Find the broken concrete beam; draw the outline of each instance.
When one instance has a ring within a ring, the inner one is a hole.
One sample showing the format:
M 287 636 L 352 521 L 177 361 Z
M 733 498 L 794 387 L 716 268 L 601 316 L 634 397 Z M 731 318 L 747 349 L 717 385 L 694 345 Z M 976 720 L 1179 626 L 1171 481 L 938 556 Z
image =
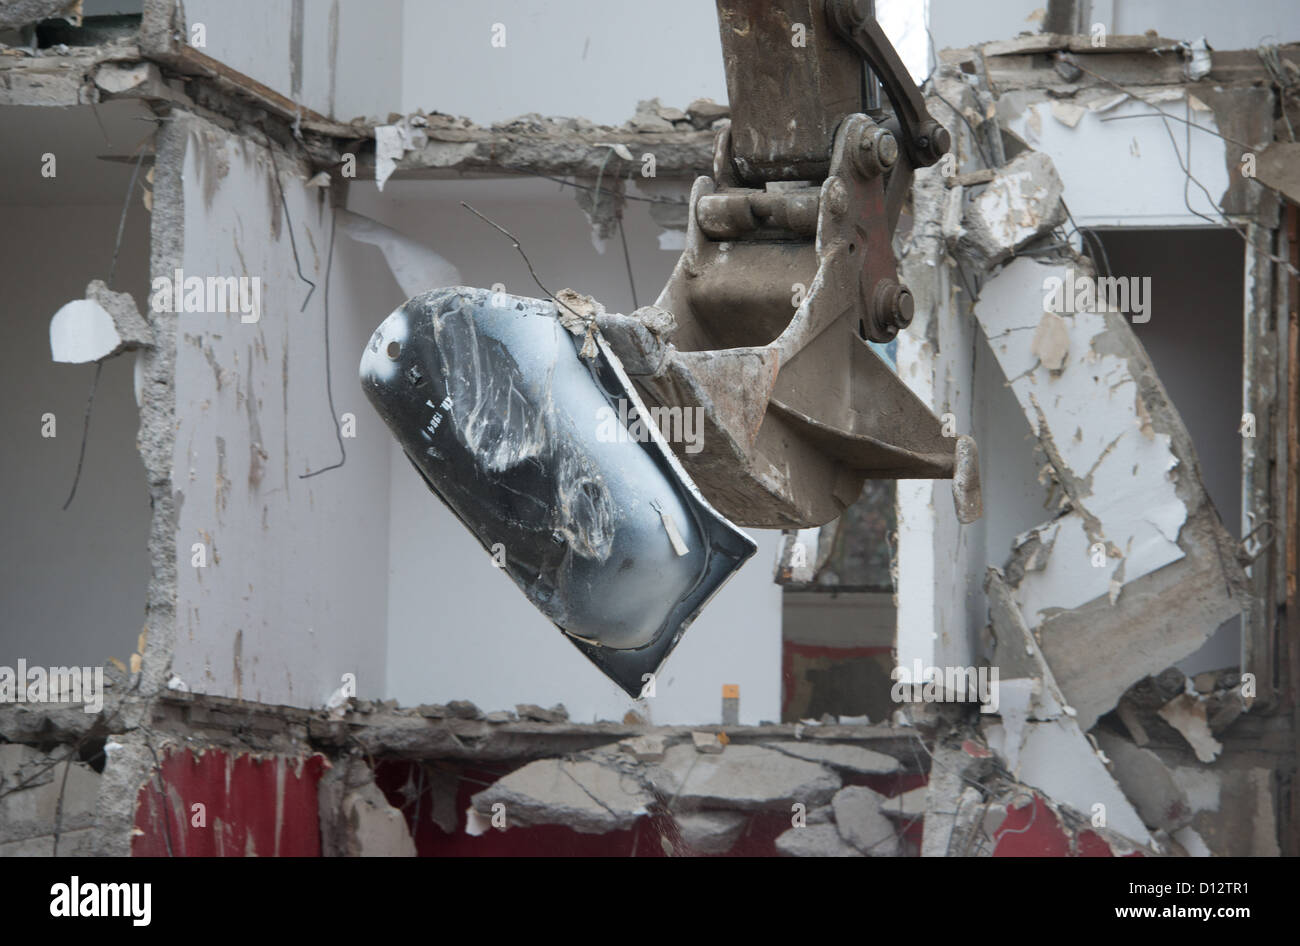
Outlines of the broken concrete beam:
M 891 857 L 900 855 L 900 844 L 894 823 L 881 812 L 884 797 L 864 786 L 849 786 L 836 793 L 832 801 L 837 829 L 844 840 L 867 857 Z
M 721 755 L 701 755 L 691 745 L 676 745 L 668 748 L 663 762 L 651 770 L 649 777 L 659 795 L 676 799 L 675 806 L 685 809 L 702 808 L 723 808 L 746 811 L 763 810 L 790 811 L 794 802 L 802 803 L 810 809 L 829 800 L 840 787 L 840 777 L 819 765 L 759 746 L 731 744 Z
M 1062 200 L 1063 185 L 1049 156 L 1040 152 L 1026 151 L 998 170 L 996 177 L 976 196 L 969 201 L 963 220 L 964 233 L 959 241 L 961 245 L 991 266 L 1007 259 L 1024 246 L 1063 223 L 1066 217 Z
M 707 854 L 721 854 L 730 851 L 751 817 L 743 812 L 723 811 L 678 812 L 674 817 L 683 843 L 690 849 L 690 853 Z
M 831 824 L 810 824 L 803 827 L 795 827 L 785 831 L 775 839 L 775 847 L 779 854 L 791 857 L 860 857 L 864 856 L 860 851 L 843 839 L 835 826 Z
M 543 759 L 525 765 L 473 796 L 471 803 L 474 810 L 486 818 L 492 817 L 494 805 L 503 804 L 507 826 L 561 825 L 581 833 L 597 834 L 630 828 L 647 811 L 654 798 L 617 767 L 590 758 L 574 760 Z M 691 747 L 680 747 L 694 755 Z
M 766 747 L 796 758 L 824 764 L 832 768 L 856 774 L 891 774 L 899 771 L 900 765 L 897 759 L 862 747 L 807 741 L 765 743 Z
M 1088 730 L 1131 684 L 1176 662 L 1199 648 L 1211 631 L 1239 611 L 1246 589 L 1232 541 L 1206 495 L 1189 435 L 1130 326 L 1118 311 L 1097 311 L 1099 284 L 1081 263 L 1043 263 L 1019 257 L 984 284 L 974 314 L 1050 465 L 1048 472 L 1061 491 L 1060 514 L 1020 537 L 1005 570 L 1006 580 L 1028 627 L 1034 630 L 1063 695 L 1078 712 L 1081 729 Z M 1067 331 L 1069 340 L 1038 335 L 1047 306 L 1063 310 L 1050 313 Z
M 654 114 L 638 118 L 636 128 L 615 128 L 576 123 L 572 120 L 541 118 L 484 128 L 447 116 L 429 115 L 416 140 L 392 142 L 385 150 L 397 178 L 455 177 L 466 171 L 515 172 L 553 176 L 595 177 L 603 171 L 607 179 L 616 160 L 606 160 L 613 145 L 623 145 L 639 163 L 647 153 L 654 155 L 656 179 L 689 179 L 711 172 L 714 132 L 710 127 L 699 131 L 683 123 L 678 127 Z M 368 179 L 375 177 L 375 157 L 371 152 L 358 155 L 357 176 Z

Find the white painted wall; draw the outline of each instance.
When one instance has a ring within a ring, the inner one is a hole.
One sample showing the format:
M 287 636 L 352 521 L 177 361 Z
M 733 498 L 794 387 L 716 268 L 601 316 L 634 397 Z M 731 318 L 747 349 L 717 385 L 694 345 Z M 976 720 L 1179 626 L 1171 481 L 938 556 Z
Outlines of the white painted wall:
M 1157 117 L 1134 117 L 1153 113 L 1152 106 L 1129 99 L 1114 105 L 1121 93 L 1097 92 L 1078 102 L 1085 110 L 1073 128 L 1065 121 L 1061 103 L 1054 104 L 1040 93 L 1013 92 L 999 99 L 998 119 L 1033 147 L 1050 155 L 1065 186 L 1065 198 L 1080 227 L 1137 226 L 1204 226 L 1220 218 L 1205 190 L 1217 200 L 1229 185 L 1222 142 L 1212 111 L 1190 102 L 1183 88 L 1143 89 L 1141 96 L 1166 112 L 1194 123 L 1196 127 Z M 1193 183 L 1185 188 L 1186 177 L 1180 168 L 1180 159 L 1206 190 Z
M 305 481 L 299 475 L 336 461 L 338 449 L 327 402 L 323 326 L 324 276 L 329 235 L 328 193 L 306 188 L 281 159 L 282 178 L 303 271 L 318 284 L 305 311 L 299 312 L 308 287 L 300 281 L 265 149 L 196 120 L 192 121 L 184 168 L 184 269 L 187 276 L 258 276 L 262 281 L 262 310 L 259 322 L 243 324 L 240 314 L 181 313 L 177 318 L 176 419 L 173 483 L 177 495 L 177 639 L 172 667 L 193 690 L 272 703 L 321 706 L 346 673 L 356 673 L 359 696 L 381 695 L 385 662 L 388 433 L 363 412 L 363 396 L 356 382 L 357 357 L 374 326 L 365 312 L 382 271 L 339 238 L 331 287 L 331 358 L 337 411 L 358 416 L 345 467 Z M 192 543 L 207 543 L 208 567 L 192 567 Z

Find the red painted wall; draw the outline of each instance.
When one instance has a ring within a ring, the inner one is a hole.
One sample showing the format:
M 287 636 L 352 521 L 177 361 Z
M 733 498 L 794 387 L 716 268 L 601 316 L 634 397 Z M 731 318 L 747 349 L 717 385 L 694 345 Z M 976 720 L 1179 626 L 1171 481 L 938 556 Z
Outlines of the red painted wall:
M 248 753 L 233 755 L 217 748 L 199 754 L 184 749 L 165 752 L 160 772 L 138 792 L 132 856 L 169 856 L 169 850 L 176 856 L 317 856 L 321 853 L 317 785 L 328 763 L 321 754 L 298 759 L 273 756 L 259 757 Z M 192 806 L 204 805 L 202 820 Z

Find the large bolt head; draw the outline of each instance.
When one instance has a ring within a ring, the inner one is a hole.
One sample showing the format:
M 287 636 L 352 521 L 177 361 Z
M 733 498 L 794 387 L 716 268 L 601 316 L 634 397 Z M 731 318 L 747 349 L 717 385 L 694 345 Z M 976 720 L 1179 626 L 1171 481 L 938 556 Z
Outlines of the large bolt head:
M 895 279 L 880 279 L 875 285 L 870 303 L 870 310 L 874 341 L 887 341 L 895 337 L 898 331 L 909 326 L 914 316 L 914 300 L 909 290 Z
M 930 134 L 933 153 L 937 156 L 941 156 L 949 152 L 951 145 L 951 139 L 950 134 L 944 126 L 937 124 Z
M 892 133 L 884 129 L 880 129 L 875 136 L 873 143 L 876 157 L 880 165 L 885 168 L 892 167 L 898 158 L 899 150 L 898 142 Z
M 896 325 L 900 328 L 906 328 L 914 318 L 914 299 L 909 290 L 904 286 L 900 286 L 895 302 L 893 316 Z

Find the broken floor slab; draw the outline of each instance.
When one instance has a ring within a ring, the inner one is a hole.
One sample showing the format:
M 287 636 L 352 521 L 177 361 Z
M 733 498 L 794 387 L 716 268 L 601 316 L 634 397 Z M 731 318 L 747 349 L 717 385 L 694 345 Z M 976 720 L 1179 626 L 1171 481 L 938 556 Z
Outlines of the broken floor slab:
M 793 757 L 824 764 L 832 768 L 855 774 L 891 774 L 899 771 L 900 765 L 896 758 L 861 747 L 808 741 L 767 743 L 766 747 Z
M 1120 313 L 1098 305 L 1093 273 L 1078 262 L 1043 263 L 1020 257 L 986 283 L 974 311 L 1003 372 L 1050 463 L 1048 473 L 1060 490 L 1059 515 L 1020 537 L 1005 574 L 1026 622 L 1035 630 L 1060 687 L 1085 729 L 1114 705 L 1128 685 L 1189 655 L 1224 621 L 1239 611 L 1245 584 L 1234 546 L 1203 489 L 1191 440 L 1139 342 Z M 1069 337 L 1045 339 L 1038 329 L 1048 316 L 1059 321 Z M 1045 313 L 1054 297 L 1063 300 L 1063 313 Z
M 750 815 L 742 812 L 726 811 L 696 811 L 679 813 L 674 816 L 682 841 L 692 854 L 724 854 L 731 849 L 750 820 Z
M 562 825 L 578 832 L 595 834 L 630 828 L 648 809 L 654 797 L 634 778 L 616 766 L 589 759 L 571 760 L 547 759 L 532 762 L 509 774 L 473 797 L 472 806 L 482 817 L 491 818 L 496 805 L 503 803 L 507 826 Z M 691 747 L 674 747 L 684 749 L 694 755 Z
M 743 811 L 766 810 L 790 811 L 793 803 L 802 803 L 809 809 L 828 801 L 840 787 L 840 777 L 819 764 L 798 759 L 761 746 L 731 744 L 719 755 L 698 754 L 690 745 L 674 745 L 667 750 L 664 761 L 651 771 L 650 779 L 659 795 L 672 800 L 673 808 L 726 808 Z
M 779 835 L 774 844 L 779 854 L 791 857 L 860 857 L 865 856 L 856 848 L 844 840 L 834 824 L 810 824 L 803 827 L 793 827 Z
M 832 801 L 836 827 L 842 838 L 865 856 L 874 857 L 891 857 L 900 855 L 900 844 L 895 825 L 881 810 L 886 798 L 864 786 L 849 786 L 836 793 Z

